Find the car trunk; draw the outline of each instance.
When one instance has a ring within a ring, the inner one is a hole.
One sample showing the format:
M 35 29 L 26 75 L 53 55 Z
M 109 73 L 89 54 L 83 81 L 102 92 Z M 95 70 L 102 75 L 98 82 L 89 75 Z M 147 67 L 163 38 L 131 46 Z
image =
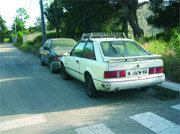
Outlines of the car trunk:
M 156 59 L 160 57 L 160 55 L 150 55 L 148 56 L 141 56 L 125 57 L 111 58 L 107 57 L 103 59 L 108 63 L 108 69 L 106 78 L 114 78 L 127 77 L 125 78 L 132 77 L 136 77 L 143 76 L 151 74 L 162 73 L 163 69 L 163 63 L 161 59 Z

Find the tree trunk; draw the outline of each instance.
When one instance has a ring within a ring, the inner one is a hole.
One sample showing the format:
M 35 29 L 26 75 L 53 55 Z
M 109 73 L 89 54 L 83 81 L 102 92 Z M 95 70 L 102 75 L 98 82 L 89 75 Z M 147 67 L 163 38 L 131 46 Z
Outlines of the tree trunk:
M 144 34 L 143 30 L 139 27 L 137 19 L 136 12 L 132 13 L 134 12 L 132 11 L 131 10 L 128 18 L 129 23 L 133 30 L 133 34 L 135 38 L 143 37 L 144 35 Z
M 59 26 L 56 22 L 56 30 L 57 38 L 59 38 L 60 37 Z
M 60 36 L 59 29 L 58 18 L 57 11 L 58 13 L 57 4 L 57 0 L 54 0 L 55 8 L 55 17 L 56 15 L 55 22 L 56 27 L 55 25 L 56 28 L 56 30 L 57 38 L 61 37 Z

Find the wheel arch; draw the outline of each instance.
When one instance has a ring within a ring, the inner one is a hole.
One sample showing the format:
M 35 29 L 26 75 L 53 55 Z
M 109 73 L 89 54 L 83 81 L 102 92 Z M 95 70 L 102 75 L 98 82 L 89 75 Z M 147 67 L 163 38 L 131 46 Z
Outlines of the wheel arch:
M 92 77 L 92 75 L 88 72 L 90 71 L 85 71 L 84 74 L 84 80 L 88 74 L 89 75 Z

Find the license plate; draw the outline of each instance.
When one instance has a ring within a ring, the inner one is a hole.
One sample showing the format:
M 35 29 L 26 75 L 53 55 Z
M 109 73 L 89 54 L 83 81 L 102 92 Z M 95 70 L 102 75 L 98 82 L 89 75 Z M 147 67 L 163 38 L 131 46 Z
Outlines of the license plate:
M 146 75 L 148 73 L 147 69 L 143 69 L 139 70 L 131 70 L 127 71 L 127 76 L 133 76 Z

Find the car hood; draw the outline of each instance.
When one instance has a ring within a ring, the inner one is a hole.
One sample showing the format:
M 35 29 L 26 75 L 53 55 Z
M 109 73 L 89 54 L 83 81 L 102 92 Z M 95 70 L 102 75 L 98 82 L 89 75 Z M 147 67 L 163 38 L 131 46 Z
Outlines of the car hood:
M 55 48 L 57 49 L 53 49 L 51 50 L 59 56 L 62 56 L 64 53 L 69 52 L 70 52 L 72 48 Z

